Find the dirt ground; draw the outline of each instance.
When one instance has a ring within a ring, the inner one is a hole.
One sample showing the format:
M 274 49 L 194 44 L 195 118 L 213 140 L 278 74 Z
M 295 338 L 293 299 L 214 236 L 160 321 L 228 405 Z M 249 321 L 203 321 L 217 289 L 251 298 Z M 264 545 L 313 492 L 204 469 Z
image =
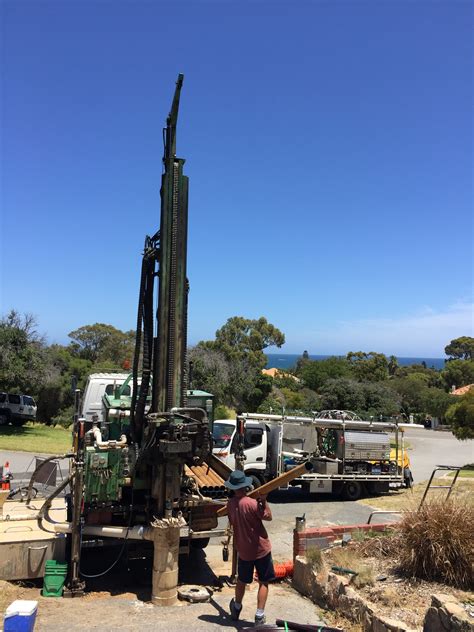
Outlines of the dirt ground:
M 180 568 L 180 583 L 187 583 L 192 576 L 193 583 L 207 586 L 212 594 L 210 602 L 199 604 L 180 602 L 175 606 L 162 608 L 150 604 L 151 588 L 151 568 L 147 560 L 131 560 L 118 571 L 103 578 L 89 581 L 89 590 L 83 598 L 43 598 L 40 593 L 43 582 L 0 582 L 0 612 L 15 599 L 32 599 L 38 601 L 37 631 L 74 632 L 89 630 L 136 632 L 147 632 L 158 628 L 170 631 L 209 631 L 227 629 L 241 629 L 253 625 L 256 606 L 257 585 L 253 583 L 246 593 L 240 622 L 230 620 L 228 606 L 235 589 L 226 583 L 231 565 L 210 568 L 202 551 L 193 551 L 191 557 L 182 561 Z M 309 600 L 301 596 L 286 581 L 271 585 L 266 611 L 268 623 L 274 623 L 276 618 L 310 624 L 322 624 L 322 611 Z M 104 568 L 106 562 L 101 553 L 97 564 Z

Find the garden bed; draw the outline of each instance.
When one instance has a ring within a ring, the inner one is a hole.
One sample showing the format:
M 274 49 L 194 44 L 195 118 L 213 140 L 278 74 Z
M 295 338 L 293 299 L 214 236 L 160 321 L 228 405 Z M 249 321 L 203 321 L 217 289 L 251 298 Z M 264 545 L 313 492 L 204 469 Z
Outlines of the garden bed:
M 367 556 L 364 550 L 365 542 L 357 542 L 344 549 L 333 549 L 323 553 L 323 559 L 326 567 L 336 566 L 353 566 L 357 569 L 362 569 L 362 585 L 357 585 L 357 576 L 352 581 L 347 574 L 340 574 L 348 578 L 348 585 L 352 587 L 364 598 L 376 606 L 377 612 L 383 616 L 402 621 L 414 629 L 422 629 L 426 613 L 431 604 L 432 594 L 447 593 L 459 602 L 473 605 L 466 605 L 466 612 L 474 611 L 474 597 L 472 592 L 456 589 L 437 582 L 401 577 L 397 562 L 383 557 Z

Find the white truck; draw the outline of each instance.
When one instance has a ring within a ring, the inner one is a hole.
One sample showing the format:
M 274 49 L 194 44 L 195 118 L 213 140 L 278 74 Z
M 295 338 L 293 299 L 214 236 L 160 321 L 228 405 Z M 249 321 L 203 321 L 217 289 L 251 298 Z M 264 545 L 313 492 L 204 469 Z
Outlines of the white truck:
M 328 410 L 313 417 L 290 417 L 275 415 L 244 414 L 245 424 L 243 443 L 245 458 L 244 470 L 253 480 L 255 487 L 272 479 L 304 460 L 311 460 L 314 470 L 294 480 L 291 485 L 300 485 L 305 491 L 340 495 L 349 500 L 357 500 L 362 494 L 387 492 L 391 488 L 411 486 L 412 480 L 409 460 L 403 443 L 403 429 L 395 423 L 364 421 L 345 411 L 332 411 L 334 418 L 328 418 Z M 213 452 L 231 468 L 235 467 L 235 452 L 237 444 L 236 420 L 215 420 L 213 432 L 214 445 Z M 394 436 L 394 447 L 391 447 L 391 436 Z

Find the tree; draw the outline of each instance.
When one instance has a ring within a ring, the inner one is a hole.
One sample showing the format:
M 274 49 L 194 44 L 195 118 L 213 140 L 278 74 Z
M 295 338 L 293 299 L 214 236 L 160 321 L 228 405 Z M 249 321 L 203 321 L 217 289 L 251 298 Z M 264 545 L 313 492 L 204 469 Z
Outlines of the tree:
M 427 388 L 424 393 L 425 399 L 425 412 L 439 419 L 444 419 L 448 409 L 452 403 L 453 396 L 438 388 Z
M 231 370 L 229 365 L 223 353 L 198 345 L 188 350 L 188 360 L 193 363 L 192 387 L 210 392 L 214 395 L 215 399 L 216 405 L 229 405 L 233 403 L 230 388 L 231 382 L 230 378 Z
M 224 326 L 217 330 L 215 340 L 204 343 L 209 347 L 222 352 L 228 360 L 232 360 L 245 358 L 249 365 L 260 371 L 266 366 L 266 357 L 263 350 L 270 346 L 281 347 L 285 341 L 285 336 L 281 331 L 261 316 L 257 321 L 240 317 L 233 317 L 228 319 Z
M 383 384 L 369 383 L 362 384 L 362 388 L 365 398 L 365 402 L 364 411 L 366 415 L 377 417 L 389 417 L 397 414 L 400 410 L 400 397 L 390 388 Z
M 474 383 L 474 360 L 465 360 L 455 359 L 446 363 L 444 368 L 441 373 L 446 389 L 449 390 L 454 386 L 456 388 Z
M 365 406 L 365 395 L 361 386 L 358 382 L 344 378 L 337 379 L 329 379 L 320 390 L 323 409 L 333 409 L 359 411 L 363 410 Z
M 390 387 L 399 394 L 401 402 L 401 411 L 408 416 L 411 414 L 428 412 L 426 410 L 427 392 L 429 391 L 427 379 L 423 374 L 413 373 L 405 377 L 396 377 L 390 381 Z
M 349 377 L 351 373 L 351 368 L 346 359 L 334 356 L 323 360 L 309 361 L 303 365 L 298 375 L 309 389 L 317 391 L 330 379 L 334 379 L 344 377 Z
M 251 412 L 255 412 L 272 391 L 272 378 L 266 375 L 260 374 L 253 383 L 251 389 L 249 384 L 249 386 L 241 396 L 241 405 L 242 409 Z
M 448 409 L 446 414 L 446 418 L 452 429 L 453 434 L 459 439 L 462 440 L 474 439 L 474 390 L 472 389 L 463 396 L 459 397 L 459 401 L 451 405 Z
M 350 410 L 364 417 L 375 416 L 390 416 L 398 413 L 400 406 L 399 399 L 394 391 L 390 388 L 382 384 L 368 383 L 361 383 L 354 380 L 342 379 L 328 380 L 321 390 L 322 403 L 323 409 L 329 409 Z
M 377 382 L 387 379 L 389 374 L 387 357 L 384 354 L 378 353 L 372 351 L 367 353 L 360 351 L 358 352 L 349 352 L 347 355 L 347 360 L 352 368 L 353 375 L 358 381 L 365 382 Z
M 112 365 L 121 366 L 126 360 L 130 361 L 133 357 L 135 338 L 135 333 L 131 331 L 124 332 L 108 324 L 100 323 L 94 323 L 96 324 L 83 326 L 73 331 L 68 334 L 72 341 L 70 345 L 71 351 L 79 357 L 94 363 L 111 363 Z
M 272 389 L 272 379 L 261 374 L 266 364 L 266 357 L 262 349 L 272 345 L 280 347 L 284 342 L 284 334 L 263 317 L 256 320 L 252 320 L 241 317 L 232 317 L 217 331 L 215 341 L 201 341 L 195 348 L 220 353 L 227 366 L 226 386 L 223 403 L 234 408 L 254 412 L 268 396 Z
M 36 320 L 33 316 L 26 314 L 22 317 L 14 309 L 0 321 L 0 380 L 1 388 L 6 391 L 21 392 L 36 396 L 45 376 L 44 339 L 38 335 Z
M 309 354 L 307 350 L 304 350 L 302 356 L 299 357 L 294 368 L 294 373 L 299 374 L 303 368 L 310 360 Z
M 464 336 L 454 339 L 445 347 L 445 351 L 446 355 L 450 356 L 455 359 L 474 360 L 474 338 L 467 336 Z
M 398 360 L 395 355 L 391 355 L 389 358 L 388 363 L 388 372 L 390 376 L 394 376 L 399 368 L 399 365 Z
M 46 376 L 38 394 L 38 409 L 37 418 L 48 424 L 54 417 L 60 415 L 62 409 L 67 409 L 73 405 L 72 379 L 73 375 L 77 380 L 77 387 L 83 389 L 87 378 L 92 368 L 92 362 L 73 355 L 68 347 L 57 345 L 50 345 L 45 351 Z

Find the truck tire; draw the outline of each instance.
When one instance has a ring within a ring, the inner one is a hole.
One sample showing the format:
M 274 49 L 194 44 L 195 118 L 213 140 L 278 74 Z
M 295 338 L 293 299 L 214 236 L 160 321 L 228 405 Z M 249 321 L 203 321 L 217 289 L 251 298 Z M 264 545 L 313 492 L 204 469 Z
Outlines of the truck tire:
M 347 481 L 344 485 L 342 492 L 343 497 L 345 500 L 354 501 L 358 500 L 362 496 L 363 487 L 361 483 L 357 481 Z
M 19 418 L 15 418 L 13 419 L 12 420 L 12 425 L 16 427 L 20 427 L 24 425 L 26 422 L 26 420 Z
M 10 420 L 10 412 L 7 410 L 0 410 L 0 426 L 4 425 L 8 425 L 8 424 Z

